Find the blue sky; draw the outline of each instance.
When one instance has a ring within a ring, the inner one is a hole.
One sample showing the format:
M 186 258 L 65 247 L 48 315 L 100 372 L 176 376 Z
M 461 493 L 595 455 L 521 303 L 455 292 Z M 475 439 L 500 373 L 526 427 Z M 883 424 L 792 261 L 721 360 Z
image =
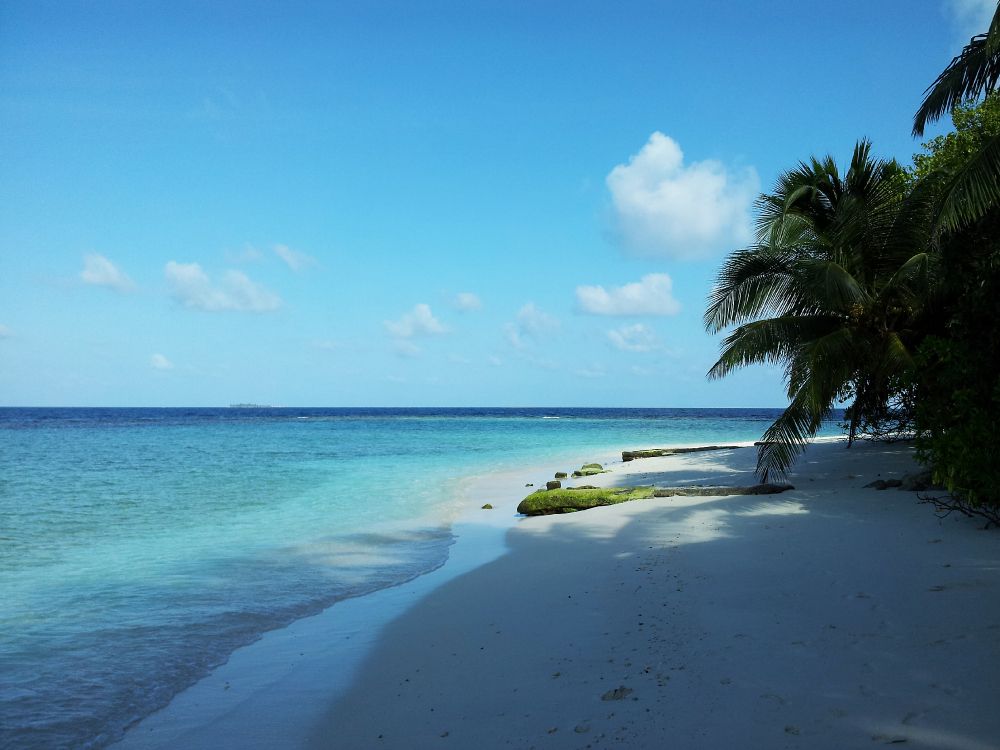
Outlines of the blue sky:
M 746 241 L 754 196 L 800 159 L 831 152 L 843 164 L 858 137 L 870 137 L 878 154 L 908 161 L 919 146 L 908 134 L 922 92 L 993 9 L 983 0 L 796 2 L 313 2 L 191 2 L 5 2 L 0 17 L 0 405 L 216 405 L 247 401 L 284 405 L 784 406 L 780 372 L 759 367 L 715 383 L 705 380 L 720 341 L 704 332 L 700 315 L 724 254 Z

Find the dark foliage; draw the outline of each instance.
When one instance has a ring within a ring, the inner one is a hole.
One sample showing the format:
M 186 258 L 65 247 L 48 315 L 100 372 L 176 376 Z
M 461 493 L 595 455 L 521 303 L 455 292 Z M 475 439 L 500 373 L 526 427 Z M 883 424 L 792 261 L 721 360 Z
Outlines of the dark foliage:
M 1000 508 L 1000 448 L 997 425 L 1000 411 L 1000 234 L 1000 210 L 969 229 L 949 237 L 942 247 L 942 275 L 939 302 L 942 314 L 935 329 L 917 351 L 916 412 L 918 456 L 934 469 L 935 479 L 947 488 L 957 501 L 973 509 L 987 507 Z

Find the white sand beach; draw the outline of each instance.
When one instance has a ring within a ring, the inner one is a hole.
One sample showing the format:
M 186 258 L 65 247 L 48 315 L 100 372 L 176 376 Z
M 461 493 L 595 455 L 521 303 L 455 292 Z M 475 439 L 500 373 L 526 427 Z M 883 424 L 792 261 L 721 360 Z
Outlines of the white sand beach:
M 694 748 L 852 748 L 904 743 L 909 747 L 985 750 L 1000 745 L 1000 530 L 982 530 L 983 522 L 955 516 L 940 519 L 910 491 L 863 489 L 873 479 L 898 477 L 914 469 L 910 447 L 836 442 L 815 443 L 798 463 L 790 479 L 796 489 L 775 496 L 677 497 L 639 501 L 559 516 L 516 518 L 514 509 L 522 496 L 552 476 L 510 475 L 470 484 L 470 510 L 455 528 L 458 539 L 445 566 L 410 583 L 336 605 L 235 653 L 228 663 L 131 730 L 119 747 L 126 748 Z M 751 484 L 755 451 L 745 449 L 607 463 L 610 473 L 580 481 L 598 485 Z M 581 462 L 611 458 L 581 455 Z

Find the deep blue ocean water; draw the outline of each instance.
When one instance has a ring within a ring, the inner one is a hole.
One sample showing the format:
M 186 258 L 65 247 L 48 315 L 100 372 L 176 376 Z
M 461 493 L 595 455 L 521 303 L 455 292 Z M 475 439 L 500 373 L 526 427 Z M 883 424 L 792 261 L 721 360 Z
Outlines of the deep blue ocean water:
M 757 439 L 780 410 L 754 409 L 38 409 L 0 408 L 0 748 L 100 748 L 119 738 L 128 725 L 156 709 L 259 635 L 344 599 L 395 584 L 443 564 L 452 540 L 449 524 L 461 501 L 453 487 L 462 476 L 568 460 L 583 463 L 595 451 Z

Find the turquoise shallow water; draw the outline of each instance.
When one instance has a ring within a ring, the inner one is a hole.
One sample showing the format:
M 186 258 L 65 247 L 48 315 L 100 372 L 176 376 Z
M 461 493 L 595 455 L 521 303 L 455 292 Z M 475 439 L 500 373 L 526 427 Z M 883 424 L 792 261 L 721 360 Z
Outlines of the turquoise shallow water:
M 129 724 L 148 714 L 260 634 L 344 599 L 395 584 L 442 564 L 452 540 L 448 524 L 460 500 L 450 488 L 458 477 L 573 457 L 585 461 L 590 450 L 757 439 L 777 410 L 385 409 L 0 409 L 0 740 L 2 748 L 98 748 L 118 739 Z

